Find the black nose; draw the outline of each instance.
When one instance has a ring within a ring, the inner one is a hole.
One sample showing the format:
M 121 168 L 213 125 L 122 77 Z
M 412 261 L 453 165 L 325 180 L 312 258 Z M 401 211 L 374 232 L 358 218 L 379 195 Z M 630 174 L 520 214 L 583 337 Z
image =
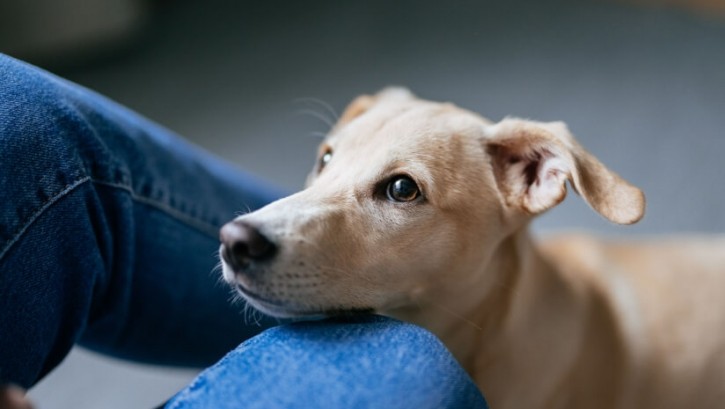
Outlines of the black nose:
M 235 270 L 243 268 L 253 261 L 261 261 L 271 258 L 275 253 L 277 249 L 275 245 L 271 241 L 261 234 L 259 230 L 243 221 L 233 221 L 224 225 L 220 231 L 220 239 L 222 243 L 221 257 Z

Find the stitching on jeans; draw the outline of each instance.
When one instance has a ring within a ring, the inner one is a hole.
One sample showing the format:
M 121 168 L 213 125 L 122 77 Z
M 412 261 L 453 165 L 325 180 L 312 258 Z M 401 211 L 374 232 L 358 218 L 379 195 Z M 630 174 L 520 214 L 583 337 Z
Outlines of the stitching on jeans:
M 193 218 L 167 205 L 149 198 L 137 195 L 129 186 L 107 182 L 94 180 L 89 176 L 87 176 L 67 185 L 57 194 L 50 199 L 31 216 L 27 219 L 0 252 L 0 260 L 2 260 L 11 247 L 16 243 L 25 232 L 49 207 L 76 188 L 86 182 L 90 181 L 96 184 L 115 188 L 123 190 L 129 193 L 132 200 L 160 210 L 169 216 L 184 224 L 197 230 L 202 233 L 216 239 L 218 227 Z
M 41 207 L 21 225 L 21 227 L 13 237 L 0 252 L 0 260 L 2 260 L 4 256 L 15 243 L 19 240 L 22 235 L 30 226 L 44 211 L 61 198 L 80 185 L 90 180 L 91 178 L 88 175 L 66 186 L 61 192 L 54 196 Z
M 163 203 L 144 196 L 140 196 L 128 185 L 113 183 L 93 179 L 92 182 L 99 185 L 111 187 L 123 190 L 130 194 L 131 198 L 135 201 L 155 208 L 162 211 L 173 218 L 213 238 L 217 238 L 218 227 L 214 225 L 198 220 L 174 208 Z

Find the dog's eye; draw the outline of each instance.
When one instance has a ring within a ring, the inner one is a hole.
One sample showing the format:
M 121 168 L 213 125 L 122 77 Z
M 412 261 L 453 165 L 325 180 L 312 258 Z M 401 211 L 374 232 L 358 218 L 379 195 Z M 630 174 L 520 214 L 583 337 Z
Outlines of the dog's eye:
M 417 185 L 413 180 L 406 176 L 399 176 L 390 181 L 387 187 L 387 195 L 390 200 L 398 202 L 409 202 L 419 198 L 421 194 Z
M 332 157 L 332 150 L 329 148 L 327 148 L 322 155 L 319 160 L 318 169 L 318 171 L 321 171 L 330 161 Z

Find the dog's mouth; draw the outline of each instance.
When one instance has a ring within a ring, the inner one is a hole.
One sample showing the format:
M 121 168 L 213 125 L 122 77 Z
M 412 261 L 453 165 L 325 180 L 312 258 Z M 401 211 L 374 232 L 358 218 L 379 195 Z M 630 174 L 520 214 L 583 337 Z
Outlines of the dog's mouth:
M 300 318 L 305 317 L 312 318 L 317 317 L 321 318 L 326 317 L 347 317 L 371 314 L 375 312 L 374 308 L 346 307 L 309 309 L 296 309 L 282 301 L 268 298 L 250 290 L 242 284 L 237 282 L 235 285 L 236 290 L 254 307 L 266 314 L 281 318 Z
M 263 303 L 267 305 L 283 308 L 285 306 L 282 302 L 270 299 L 262 296 L 250 290 L 240 283 L 236 283 L 236 288 L 239 293 L 249 300 Z
M 319 314 L 307 312 L 303 312 L 295 310 L 282 301 L 268 298 L 250 290 L 242 284 L 238 282 L 234 284 L 237 292 L 243 296 L 244 298 L 251 306 L 265 314 L 279 318 L 293 318 L 317 315 Z

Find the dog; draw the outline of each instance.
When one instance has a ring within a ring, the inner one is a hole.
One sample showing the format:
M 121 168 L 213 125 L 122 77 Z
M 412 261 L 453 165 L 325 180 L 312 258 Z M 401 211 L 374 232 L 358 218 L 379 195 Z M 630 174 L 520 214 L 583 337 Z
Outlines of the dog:
M 315 168 L 309 176 L 306 189 L 227 223 L 220 231 L 223 276 L 254 308 L 275 317 L 294 317 L 362 311 L 372 311 L 420 325 L 437 334 L 475 381 L 493 408 L 711 408 L 725 405 L 725 238 L 608 242 L 581 234 L 553 236 L 535 243 L 527 230 L 532 219 L 564 200 L 568 182 L 592 209 L 613 223 L 629 225 L 643 218 L 646 203 L 642 192 L 608 169 L 577 142 L 564 123 L 507 118 L 496 123 L 454 105 L 421 100 L 403 88 L 392 88 L 356 98 L 345 110 L 320 147 Z

